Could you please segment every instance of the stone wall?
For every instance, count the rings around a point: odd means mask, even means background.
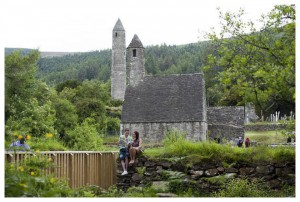
[[[127,175],[121,176],[122,170],[119,160],[118,160],[117,188],[126,191],[129,187],[136,186],[143,186],[151,181],[154,184],[168,184],[167,176],[174,178],[180,179],[183,183],[190,184],[189,182],[193,182],[198,187],[199,191],[212,193],[213,191],[217,191],[221,185],[217,183],[218,178],[225,177],[226,179],[231,178],[261,178],[269,184],[270,188],[275,189],[280,189],[284,182],[290,185],[295,185],[295,163],[279,164],[237,164],[231,167],[224,167],[223,165],[202,163],[202,164],[193,165],[188,169],[177,164],[166,161],[150,160],[143,156],[137,159],[134,165],[130,166]]]
[[[208,133],[208,138],[211,139],[217,138],[231,140],[235,141],[238,137],[240,137],[244,138],[244,122],[245,118],[244,113],[244,107],[239,107],[227,106],[225,107],[208,107],[207,110]]]
[[[286,128],[286,124],[281,124],[272,123],[268,124],[253,124],[245,125],[245,130],[248,131],[269,131],[282,130]]]
[[[138,85],[143,79],[145,75],[145,66],[144,68],[145,61],[144,52],[144,48],[128,48],[127,51],[127,59],[126,57],[127,63],[127,69],[128,85],[134,86],[134,87]],[[136,55],[134,58],[133,55],[133,51],[136,51]]]
[[[178,123],[122,123],[121,125],[121,129],[128,128],[132,131],[137,131],[140,133],[140,137],[142,138],[144,142],[149,143],[149,142],[154,143],[161,142],[163,139],[166,133],[171,130],[176,130],[180,132],[186,132],[188,136],[186,136],[188,140],[199,141],[206,141],[206,137],[207,125],[205,122],[180,122]]]

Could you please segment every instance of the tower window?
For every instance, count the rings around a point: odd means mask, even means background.
[[[115,37],[117,37],[117,31],[115,34]]]
[[[133,53],[132,51],[133,54],[133,57],[136,57],[136,49],[133,49]]]

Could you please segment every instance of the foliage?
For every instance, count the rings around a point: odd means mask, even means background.
[[[187,181],[182,180],[178,179],[174,180],[169,181],[169,191],[178,195],[178,196],[185,197],[197,197],[201,196],[201,192],[196,182],[191,180]]]
[[[255,179],[251,181],[247,179],[237,178],[238,179],[233,179],[223,185],[223,189],[213,195],[216,197],[271,197],[271,190],[269,186],[264,182],[262,180],[256,179]]]
[[[31,150],[40,151],[66,151],[69,149],[67,149],[62,141],[61,142],[57,136],[58,135],[48,136],[47,138],[46,134],[44,137],[35,138],[33,137],[28,143],[30,146]]]
[[[63,197],[72,196],[73,191],[67,185],[66,181],[61,181],[54,177],[50,175],[44,175],[42,170],[53,166],[52,161],[45,156],[38,154],[31,156],[29,154],[25,157],[24,162],[22,162],[18,165],[13,162],[12,163],[6,162],[5,165],[5,197]]]
[[[80,84],[81,86],[81,82],[80,82],[76,80],[67,80],[64,82],[62,82],[56,85],[56,90],[57,92],[61,92],[64,88],[69,88],[73,89],[79,86]]]
[[[224,13],[220,12],[220,16],[222,29],[218,36],[214,31],[208,35],[213,42],[217,52],[208,56],[208,65],[203,69],[212,77],[207,77],[206,82],[208,90],[208,98],[209,102],[218,102],[210,104],[229,105],[243,105],[248,102],[255,103],[257,112],[262,111],[265,116],[274,111],[295,111],[295,5],[281,5],[276,7],[267,15],[263,15],[260,21],[261,25],[260,29],[256,28],[258,24],[251,21],[246,22],[242,20],[245,13],[242,9],[236,14],[228,12]],[[219,73],[211,76],[211,71]]]
[[[295,162],[295,148],[285,147],[280,147],[273,148],[269,147],[261,146],[246,148],[233,147],[230,145],[225,145],[219,144],[212,142],[194,142],[184,139],[185,135],[181,134],[179,135],[177,131],[168,134],[163,141],[165,146],[157,152],[151,152],[150,148],[145,151],[145,155],[152,155],[152,158],[158,157],[163,158],[171,159],[178,158],[178,164],[181,164],[186,167],[190,166],[193,164],[204,162],[218,163],[222,163],[227,165],[231,165],[238,162],[241,163],[266,162],[277,163],[289,161],[290,163]]]
[[[76,112],[77,112],[75,107],[69,100],[56,96],[54,100],[53,98],[53,106],[56,112],[56,122],[55,120],[54,126],[58,132],[59,132],[72,129],[77,125],[78,121],[78,116]]]
[[[37,81],[34,76],[37,68],[36,63],[39,57],[39,54],[36,50],[26,56],[22,56],[20,52],[16,52],[6,57],[5,62],[5,116],[7,132],[6,133],[6,139],[10,131],[21,131],[24,133],[29,133],[35,136],[38,136],[49,131],[54,132],[53,124],[55,120],[55,112],[52,107],[52,103],[48,100],[52,93],[45,84]]]
[[[280,144],[285,143],[286,143],[286,137],[279,131],[246,131],[245,133],[245,137],[249,137],[251,141],[252,141],[257,143],[257,145],[268,145],[274,143]]]
[[[97,151],[101,150],[102,146],[102,140],[98,134],[95,124],[95,120],[91,118],[88,118],[83,121],[83,123],[77,126],[76,126],[74,130],[67,131],[67,137],[69,141],[67,143],[68,147],[75,149],[73,150],[84,151]]]

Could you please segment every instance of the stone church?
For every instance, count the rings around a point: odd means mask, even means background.
[[[145,48],[136,34],[126,49],[126,39],[125,30],[119,18],[112,31],[112,59],[111,82],[111,95],[113,99],[124,101],[123,106],[121,120],[121,133],[125,127],[131,131],[138,130],[144,142],[160,142],[164,137],[167,131],[174,130],[181,132],[185,132],[188,140],[199,141],[204,141],[216,138],[234,140],[240,136],[244,137],[244,107],[206,107],[205,81],[203,73],[189,74],[177,74],[161,76],[155,75],[156,76],[145,75]]]

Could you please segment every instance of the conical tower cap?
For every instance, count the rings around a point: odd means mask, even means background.
[[[118,19],[113,29],[113,31],[125,31],[125,30],[120,19]]]
[[[144,48],[143,45],[140,40],[138,36],[135,34],[131,42],[128,47],[129,48]]]

